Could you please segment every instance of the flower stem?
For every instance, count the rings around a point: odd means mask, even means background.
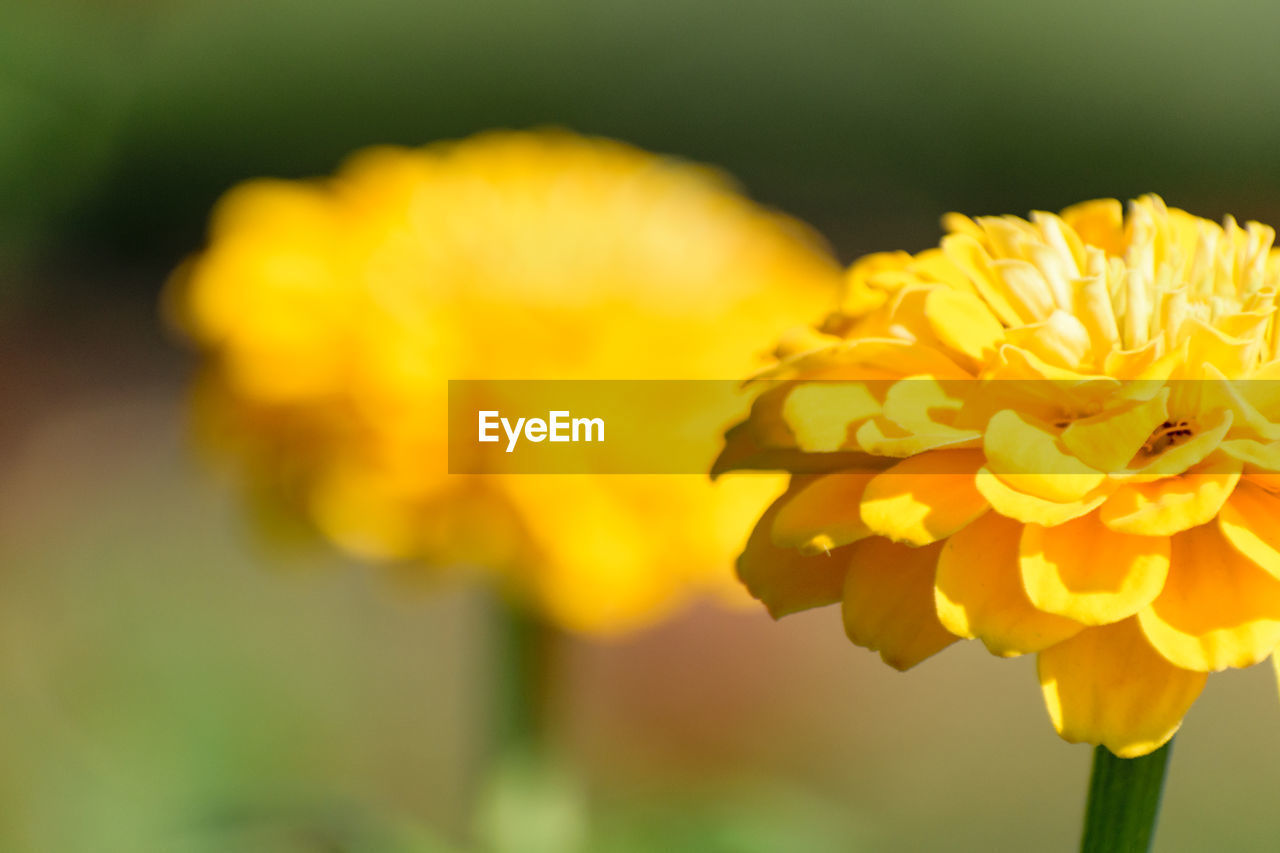
[[[499,664],[493,686],[494,746],[499,754],[539,753],[547,747],[550,705],[553,697],[552,681],[555,677],[555,654],[560,638],[557,631],[528,610],[516,604],[504,601],[496,606],[497,660]]]
[[[552,717],[559,679],[558,656],[564,651],[565,637],[560,631],[518,603],[498,601],[494,613],[495,669],[491,692],[491,752],[486,783],[477,805],[474,826],[479,849],[491,853],[578,853],[586,849],[587,817],[584,795],[573,772],[555,749]]]
[[[1082,853],[1145,853],[1151,848],[1167,768],[1172,746],[1172,741],[1146,756],[1130,759],[1119,758],[1101,745],[1095,751],[1086,811]]]

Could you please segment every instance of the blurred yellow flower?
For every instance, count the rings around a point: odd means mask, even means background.
[[[1067,741],[1101,744],[1123,758],[1149,753],[1171,738],[1211,672],[1259,663],[1280,643],[1280,384],[1280,338],[1274,317],[1280,265],[1269,226],[1209,223],[1147,195],[1128,206],[1104,199],[1029,218],[947,216],[941,245],[918,254],[884,253],[859,260],[848,273],[841,307],[773,367],[747,421],[731,430],[717,469],[782,467],[794,472],[790,488],[762,517],[739,563],[739,576],[775,616],[840,601],[849,638],[905,670],[961,638],[977,638],[1000,657],[1037,652],[1039,677],[1052,724]]]
[[[608,633],[648,624],[698,591],[732,595],[732,558],[753,518],[783,484],[771,477],[741,479],[719,489],[691,476],[463,476],[446,474],[446,379],[732,379],[749,375],[765,363],[756,346],[823,310],[839,286],[840,269],[804,225],[751,204],[710,169],[651,155],[621,143],[548,132],[496,132],[419,149],[375,148],[357,153],[334,177],[320,181],[257,180],[235,188],[221,200],[212,218],[208,247],[176,273],[169,295],[178,323],[209,355],[198,399],[198,422],[209,441],[239,462],[264,507],[306,519],[342,548],[361,557],[411,565],[466,563],[494,568],[508,588],[566,628]],[[718,444],[710,429],[704,455],[710,463]]]

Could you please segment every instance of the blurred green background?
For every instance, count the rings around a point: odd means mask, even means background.
[[[1049,4],[995,0],[871,3],[848,0],[441,2],[402,0],[0,0],[0,850],[39,853],[455,850],[467,836],[484,746],[486,619],[482,594],[457,586],[410,598],[367,569],[315,553],[264,553],[231,495],[190,457],[182,408],[191,359],[164,337],[155,312],[165,273],[199,243],[210,203],[231,184],[254,175],[301,176],[329,172],[350,149],[376,142],[415,144],[490,128],[557,124],[726,167],[754,197],[818,225],[846,261],[865,251],[930,245],[941,212],[1008,213],[1152,191],[1199,214],[1280,221],[1280,70],[1272,48],[1280,10],[1251,0]],[[1070,850],[1075,847],[1090,750],[1060,743],[1047,724],[1030,661],[1000,662],[967,645],[900,676],[843,640],[834,610],[784,620],[706,609],[623,643],[572,647],[556,725],[585,782],[596,851]],[[1177,741],[1158,850],[1271,850],[1280,834],[1280,713],[1272,673],[1261,667],[1213,678]]]

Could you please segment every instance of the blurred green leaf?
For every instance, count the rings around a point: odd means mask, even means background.
[[[845,853],[876,849],[869,836],[848,810],[778,783],[722,780],[701,790],[673,792],[668,798],[653,798],[616,806],[602,817],[603,825],[592,849],[607,853],[644,853],[659,850],[669,853],[775,853],[794,850],[809,853]]]
[[[514,750],[499,761],[483,790],[476,814],[476,834],[485,853],[574,853],[595,849],[588,845],[587,802],[579,781],[567,767],[538,750]]]

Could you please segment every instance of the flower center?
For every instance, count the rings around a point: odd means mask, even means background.
[[[1171,447],[1193,436],[1194,432],[1189,422],[1184,420],[1166,421],[1155,430],[1143,445],[1141,453],[1151,456],[1157,455]]]

